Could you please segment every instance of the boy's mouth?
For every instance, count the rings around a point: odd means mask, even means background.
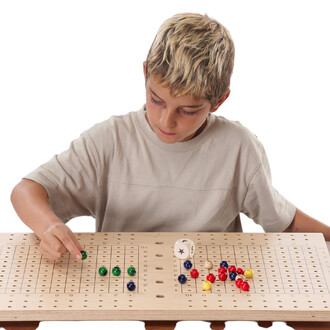
[[[177,133],[169,133],[164,131],[159,128],[157,129],[161,130],[159,131],[165,135],[170,136],[176,135],[175,134]]]

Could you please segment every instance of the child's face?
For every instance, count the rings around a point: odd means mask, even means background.
[[[150,76],[146,82],[146,107],[147,111],[146,116],[148,123],[159,139],[163,142],[171,144],[173,143],[187,141],[191,139],[202,131],[206,124],[206,120],[209,113],[214,111],[218,108],[218,104],[212,108],[209,100],[198,98],[188,95],[176,97],[172,96],[169,88],[159,83]]]

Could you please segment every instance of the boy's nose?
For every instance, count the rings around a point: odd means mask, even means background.
[[[176,125],[175,115],[174,111],[172,111],[167,109],[163,112],[163,116],[161,118],[161,123],[164,129],[166,128],[170,128],[170,129],[175,127]]]

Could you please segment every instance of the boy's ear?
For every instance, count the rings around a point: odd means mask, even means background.
[[[143,69],[145,80],[146,78],[146,61],[144,61],[143,64]]]
[[[228,89],[228,90],[223,96],[213,107],[210,111],[211,112],[215,112],[225,100],[229,97],[230,93],[230,89]]]

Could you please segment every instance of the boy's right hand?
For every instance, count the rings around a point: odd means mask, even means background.
[[[43,256],[48,259],[53,260],[57,260],[63,256],[66,252],[70,252],[76,259],[83,259],[80,251],[84,250],[68,226],[61,222],[59,222],[49,226],[40,236],[40,251]]]

